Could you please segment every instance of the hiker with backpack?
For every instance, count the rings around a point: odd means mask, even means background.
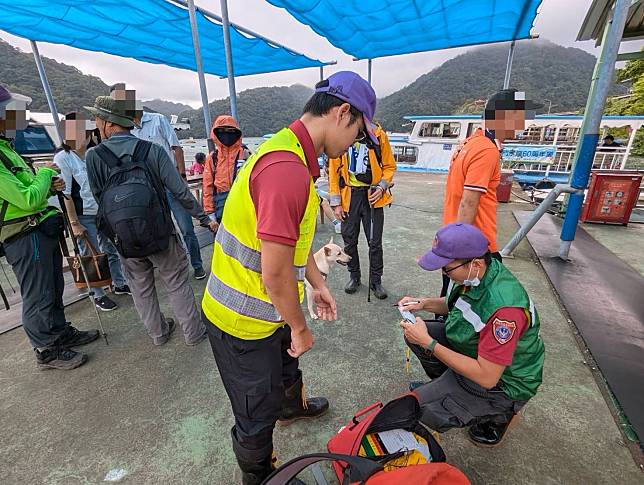
[[[203,179],[203,204],[205,212],[214,220],[221,222],[225,203],[232,184],[236,177],[238,168],[238,161],[243,159],[242,133],[237,122],[231,115],[221,115],[214,121],[211,132],[211,137],[216,149],[208,155],[204,168]]]
[[[113,295],[130,295],[130,290],[124,277],[121,262],[115,247],[105,236],[98,231],[97,224],[98,205],[89,186],[86,163],[83,159],[87,150],[100,142],[100,138],[96,141],[93,127],[83,114],[74,112],[65,114],[65,119],[61,121],[59,125],[64,138],[61,148],[54,156],[54,163],[60,168],[60,176],[64,180],[66,187],[63,192],[66,196],[65,203],[73,234],[78,240],[78,244],[83,256],[88,256],[92,254],[92,246],[101,250],[108,256],[109,268],[113,285]],[[108,297],[104,288],[94,288],[94,304],[102,311],[111,311],[118,308],[117,304]]]
[[[99,205],[98,227],[115,245],[120,255],[137,311],[156,346],[165,344],[176,327],[174,321],[161,313],[155,287],[154,268],[156,267],[167,288],[172,307],[182,327],[186,344],[193,347],[205,338],[205,329],[194,299],[194,294],[189,282],[189,266],[186,253],[174,228],[166,195],[167,190],[203,226],[215,232],[219,224],[209,219],[179,174],[169,156],[161,146],[135,137],[129,132],[134,126],[134,120],[125,104],[109,96],[98,96],[93,107],[86,107],[94,116],[103,141],[100,145],[89,150],[86,155],[89,184]]]
[[[65,182],[58,175],[58,169],[53,162],[45,162],[35,174],[31,168],[13,148],[12,143],[19,131],[27,128],[26,110],[31,98],[11,93],[0,84],[0,249],[11,266],[19,284],[22,301],[22,326],[35,353],[38,369],[71,370],[84,364],[88,359],[87,355],[71,348],[92,342],[100,336],[98,330],[79,331],[66,320],[63,299],[64,283],[61,251],[59,242],[63,235],[63,218],[57,209],[48,205],[48,198],[58,192],[65,190]]]

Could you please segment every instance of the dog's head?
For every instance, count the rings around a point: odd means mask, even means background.
[[[346,266],[351,259],[351,257],[345,253],[345,251],[338,245],[333,242],[332,238],[329,243],[324,246],[324,251],[325,257],[329,264],[336,263],[341,265]]]

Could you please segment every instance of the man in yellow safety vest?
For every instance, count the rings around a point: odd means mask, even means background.
[[[228,195],[225,212],[214,243],[211,273],[202,303],[204,318],[218,369],[233,409],[235,424],[232,430],[233,449],[241,470],[243,485],[260,484],[274,469],[272,433],[275,423],[288,424],[296,419],[317,417],[329,410],[327,398],[304,398],[302,374],[298,367],[298,357],[312,348],[313,338],[301,309],[305,277],[313,286],[318,315],[325,320],[334,320],[337,315],[335,301],[313,259],[310,250],[314,235],[319,202],[313,182],[319,175],[318,156],[324,153],[330,158],[339,157],[358,139],[368,135],[377,143],[372,120],[376,105],[374,89],[357,74],[345,71],[336,73],[316,85],[316,92],[307,103],[301,117],[263,143],[238,173]]]

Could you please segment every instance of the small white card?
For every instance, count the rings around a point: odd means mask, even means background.
[[[419,443],[411,432],[401,429],[397,429],[393,430],[380,432],[378,434],[388,453],[394,453],[403,450],[418,450],[429,461],[431,461],[431,457],[428,445]]]

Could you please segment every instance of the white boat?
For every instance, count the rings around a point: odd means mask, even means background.
[[[505,142],[502,158],[503,168],[514,169],[515,178],[528,184],[540,180],[546,175],[551,179],[558,182],[567,180],[572,166],[583,117],[575,115],[538,115],[535,119],[526,121],[526,130],[514,140]],[[399,169],[433,172],[447,172],[454,148],[483,124],[480,115],[432,115],[430,116],[406,116],[405,119],[413,123],[413,129],[406,139],[403,134],[391,133],[390,138],[393,151],[398,160]],[[600,141],[610,128],[627,127],[628,135],[620,147],[598,147],[592,169],[611,169],[624,170],[631,150],[636,131],[644,125],[644,116],[606,116],[602,119]]]

